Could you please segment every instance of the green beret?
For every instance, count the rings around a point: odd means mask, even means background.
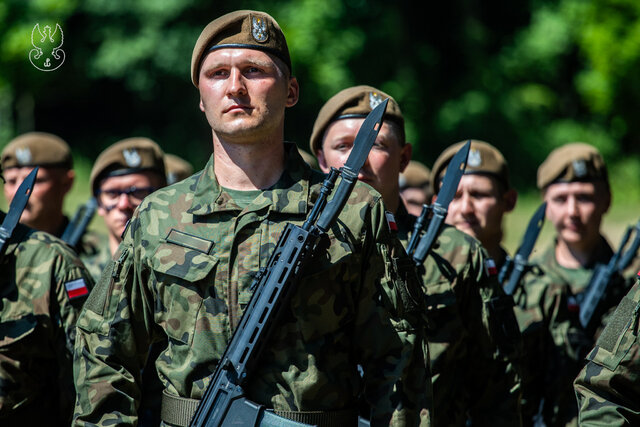
[[[416,187],[420,188],[428,186],[431,181],[431,172],[429,168],[423,164],[415,160],[411,160],[403,172],[399,175],[400,188],[403,189],[409,187]]]
[[[385,113],[384,120],[390,120],[394,121],[401,126],[402,131],[404,131],[404,119],[400,108],[397,102],[389,95],[371,86],[362,85],[345,89],[336,94],[326,102],[320,111],[314,124],[310,142],[311,153],[315,155],[316,151],[321,148],[324,134],[328,126],[333,122],[341,119],[350,118],[364,118],[380,103],[388,98],[389,100]]]
[[[537,185],[539,189],[544,189],[549,185],[558,182],[589,181],[604,181],[608,184],[608,172],[603,158],[596,148],[588,144],[580,142],[574,142],[562,146],[552,151],[538,169],[537,174]]]
[[[175,155],[166,153],[165,156],[165,166],[167,179],[167,183],[170,184],[180,181],[188,177],[193,174],[193,168],[191,164],[185,160]]]
[[[98,157],[95,162],[90,175],[90,186],[94,195],[101,180],[107,177],[124,175],[146,171],[152,171],[157,173],[166,182],[164,153],[157,143],[148,138],[140,137],[134,137],[125,139],[115,143],[103,151]]]
[[[67,143],[59,137],[50,133],[38,132],[30,132],[19,136],[9,142],[7,146],[3,149],[1,156],[1,163],[2,169],[21,167],[39,166],[43,167],[72,169],[73,165],[71,151]]]
[[[248,10],[238,10],[224,15],[210,22],[201,33],[194,47],[191,63],[191,75],[193,84],[198,88],[199,73],[202,61],[208,52],[221,48],[246,48],[260,50],[274,55],[282,60],[291,72],[292,67],[288,48],[284,34],[274,18],[264,12]]]
[[[486,175],[494,177],[504,184],[506,188],[510,188],[509,174],[507,162],[501,153],[492,145],[486,142],[478,140],[471,140],[470,149],[465,170],[465,174],[473,174]],[[432,170],[432,189],[436,195],[439,190],[440,183],[446,173],[446,169],[450,161],[457,152],[468,140],[464,140],[450,146],[441,153],[434,163]]]

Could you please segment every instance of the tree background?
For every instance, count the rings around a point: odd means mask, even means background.
[[[94,159],[105,147],[130,135],[151,137],[167,151],[185,158],[199,170],[210,155],[210,130],[198,106],[198,93],[190,81],[189,70],[192,48],[201,30],[213,18],[239,8],[264,10],[274,16],[287,36],[295,73],[301,84],[301,101],[287,113],[285,137],[308,151],[308,141],[317,112],[328,98],[349,85],[368,84],[390,93],[399,101],[406,119],[408,139],[414,144],[414,158],[430,166],[442,150],[452,143],[471,138],[486,140],[502,151],[508,161],[513,181],[520,193],[523,216],[514,216],[513,224],[523,224],[539,202],[535,189],[536,168],[553,148],[572,141],[588,142],[600,149],[608,163],[618,212],[611,215],[620,228],[633,219],[640,196],[639,121],[636,117],[640,88],[640,2],[629,0],[497,0],[435,2],[363,0],[276,0],[220,2],[197,0],[0,0],[0,148],[18,134],[34,130],[51,132],[64,138],[72,147],[78,175],[70,210],[88,196],[88,174]],[[65,63],[57,71],[43,72],[33,67],[27,58],[31,48],[31,31],[37,22],[40,26],[60,24],[64,32]]]

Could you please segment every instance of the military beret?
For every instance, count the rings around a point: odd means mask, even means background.
[[[510,188],[509,174],[507,162],[501,153],[492,145],[486,142],[478,140],[471,140],[470,149],[465,170],[465,174],[475,174],[492,176],[496,178],[508,188]],[[436,195],[442,179],[446,173],[446,169],[450,161],[457,152],[468,140],[464,140],[450,146],[442,152],[436,160],[432,169],[432,189]]]
[[[90,186],[94,195],[95,195],[101,179],[112,176],[117,176],[135,173],[145,171],[155,171],[166,182],[164,153],[157,143],[148,138],[140,137],[134,137],[119,141],[110,146],[99,155],[95,162],[90,175]]]
[[[431,172],[429,168],[423,164],[415,160],[411,160],[403,172],[399,175],[399,184],[401,189],[409,187],[424,187],[430,184],[431,176],[430,177]]]
[[[404,119],[400,108],[397,102],[390,95],[370,86],[362,85],[345,89],[339,92],[329,99],[321,109],[314,124],[310,141],[310,145],[311,153],[315,154],[317,150],[321,148],[324,134],[328,126],[333,122],[341,119],[350,118],[364,118],[380,103],[389,97],[389,102],[386,109],[384,119],[387,120],[392,120],[399,124],[404,132]]]
[[[574,142],[562,146],[552,151],[538,169],[537,174],[537,185],[539,189],[543,189],[552,183],[561,182],[584,181],[605,181],[608,185],[608,172],[603,158],[596,148],[588,144],[580,142]]]
[[[248,10],[239,10],[224,15],[210,22],[201,33],[194,47],[191,63],[191,75],[193,84],[198,88],[199,73],[202,62],[208,52],[222,48],[246,48],[260,50],[274,55],[282,60],[291,72],[291,61],[288,48],[284,34],[274,18],[264,12]]]
[[[71,150],[66,142],[59,137],[50,133],[40,132],[30,132],[19,136],[12,140],[8,144],[3,150],[1,156],[1,165],[3,169],[7,169],[17,167],[36,166],[47,167],[58,167],[67,169],[71,169],[73,165]]]
[[[167,183],[170,184],[180,181],[188,177],[193,174],[193,168],[191,164],[185,160],[175,155],[166,153],[165,156],[165,166],[167,179]]]

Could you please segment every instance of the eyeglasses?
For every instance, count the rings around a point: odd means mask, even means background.
[[[136,206],[140,204],[144,198],[157,189],[154,187],[141,187],[139,188],[134,186],[126,189],[110,189],[98,190],[97,197],[99,204],[108,210],[114,209],[123,193],[127,196],[129,203]]]

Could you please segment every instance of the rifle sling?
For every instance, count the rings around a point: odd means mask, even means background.
[[[346,409],[335,411],[291,411],[267,410],[274,414],[287,419],[298,422],[323,427],[332,427],[351,426],[356,425],[358,418],[358,414],[356,409]],[[171,395],[165,390],[163,390],[162,398],[161,417],[163,422],[180,427],[187,427],[197,408],[201,400],[175,396]]]

